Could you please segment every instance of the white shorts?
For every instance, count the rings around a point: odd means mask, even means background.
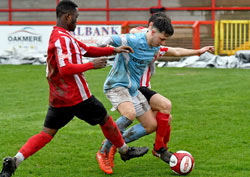
[[[136,113],[136,117],[138,117],[142,115],[146,112],[151,109],[151,108],[148,102],[143,94],[138,90],[139,94],[136,96],[132,97],[129,93],[128,89],[123,87],[115,87],[117,88],[113,88],[105,92],[105,94],[108,99],[111,103],[113,107],[112,107],[111,111],[117,110],[118,107],[121,103],[126,102],[132,102],[134,105]]]

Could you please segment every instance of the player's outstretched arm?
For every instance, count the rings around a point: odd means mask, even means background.
[[[113,54],[125,52],[123,53],[129,53],[129,52],[133,53],[133,49],[132,48],[128,46],[112,47],[97,47],[91,46],[87,48],[87,53],[84,54],[84,56],[89,57],[95,57],[108,56]]]
[[[74,64],[68,63],[64,66],[59,68],[59,71],[62,76],[67,76],[76,74],[84,72],[91,69],[98,69],[103,68],[105,67],[107,63],[108,57],[99,57],[101,58],[96,58],[94,59],[90,62],[82,64]]]
[[[128,46],[122,46],[114,48],[114,54],[119,53],[125,52],[126,53],[133,53],[134,52],[132,48]]]
[[[215,49],[214,50],[214,46],[207,46],[205,47],[204,47],[200,49],[199,48],[200,54],[206,53],[204,52],[208,52],[213,53]]]
[[[133,49],[129,46],[125,45],[121,45],[121,41],[122,39],[121,35],[113,35],[113,37],[109,36],[102,38],[101,39],[96,42],[98,43],[96,43],[98,47],[103,47],[110,46],[110,45],[115,47],[113,53],[113,54],[122,53],[122,52],[127,53],[131,53],[129,52],[133,53]]]
[[[173,56],[180,57],[185,56],[200,55],[206,52],[212,52],[210,53],[214,52],[214,46],[207,46],[205,47],[204,47],[200,49],[194,50],[194,49],[178,48],[168,47],[168,51],[163,55],[167,56]]]
[[[111,45],[112,45],[113,41],[113,40],[111,36],[105,36],[107,37],[103,37],[98,40],[97,41],[96,43],[98,47],[105,47]]]

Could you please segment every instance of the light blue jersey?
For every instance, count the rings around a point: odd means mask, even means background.
[[[134,53],[125,53],[117,54],[114,61],[113,65],[108,75],[104,84],[104,92],[110,89],[117,87],[123,87],[128,88],[131,96],[136,96],[138,93],[138,89],[140,85],[141,78],[145,69],[148,65],[154,58],[157,54],[160,48],[161,47],[150,47],[146,40],[146,33],[134,33],[136,34],[114,35],[113,36],[110,44],[116,47],[119,46],[130,46],[134,51]]]

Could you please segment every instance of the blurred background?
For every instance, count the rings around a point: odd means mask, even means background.
[[[79,25],[120,25],[121,29],[120,33],[127,33],[132,28],[136,26],[146,26],[148,19],[152,13],[159,11],[163,11],[171,18],[175,29],[175,33],[168,41],[168,46],[196,49],[209,45],[214,45],[216,49],[215,55],[233,55],[240,50],[250,50],[249,40],[250,25],[250,1],[242,0],[154,0],[90,0],[75,0],[79,7]],[[1,0],[0,5],[0,28],[7,25],[8,26],[22,25],[22,27],[29,25],[51,26],[55,25],[55,8],[59,0],[8,0]],[[163,60],[179,60],[179,58],[163,58]],[[2,42],[6,36],[0,35]],[[5,29],[0,31],[7,31]],[[5,47],[9,45],[4,44]]]

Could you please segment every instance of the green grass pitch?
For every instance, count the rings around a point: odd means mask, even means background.
[[[173,115],[171,138],[169,145],[171,151],[184,150],[189,151],[195,159],[195,169],[187,176],[200,177],[250,177],[250,70],[236,69],[205,69],[183,68],[158,68],[152,80],[153,89],[172,100],[172,117]],[[41,130],[48,105],[48,85],[45,76],[45,66],[36,66],[24,65],[18,66],[0,65],[0,158],[7,156],[14,156],[27,139]],[[14,175],[20,177],[97,177],[108,176],[100,170],[96,160],[95,155],[104,137],[98,125],[93,127],[75,118],[67,126],[60,130],[53,140],[44,148],[21,164]],[[155,134],[150,134],[129,145],[150,147],[150,152],[143,157],[124,162],[119,157],[116,153],[114,172],[112,176],[123,177],[156,177],[177,176],[170,169],[168,165],[153,156],[151,152],[154,141]],[[103,103],[114,119],[119,117],[118,112],[110,112],[111,105],[102,92],[104,80],[110,68],[86,71],[85,74],[92,93]]]

